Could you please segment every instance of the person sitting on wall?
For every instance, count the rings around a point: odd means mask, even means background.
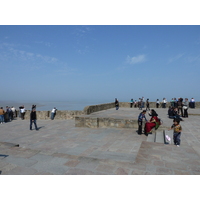
[[[145,128],[145,133],[146,135],[151,134],[152,134],[152,128],[156,127],[155,128],[157,129],[158,128],[160,124],[160,120],[158,119],[158,115],[154,109],[153,108],[150,112],[151,119],[147,122],[146,121]]]

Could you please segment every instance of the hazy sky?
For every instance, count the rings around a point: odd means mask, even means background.
[[[154,26],[120,25],[116,26],[112,25],[99,25],[95,26],[91,25],[65,25],[61,26],[57,25],[43,26],[6,26],[2,25],[0,28],[0,61],[1,77],[0,81],[1,87],[1,100],[77,100],[98,100],[112,102],[116,96],[121,101],[128,101],[132,98],[137,99],[143,96],[151,101],[165,97],[169,100],[173,97],[193,97],[200,102],[199,84],[200,86],[200,26]]]

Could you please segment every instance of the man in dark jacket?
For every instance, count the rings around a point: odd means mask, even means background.
[[[32,123],[34,123],[36,131],[37,130],[38,130],[36,122],[37,117],[36,116],[36,111],[34,108],[31,112],[30,117],[30,130],[32,130]]]

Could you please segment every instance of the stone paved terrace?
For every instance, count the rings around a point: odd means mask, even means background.
[[[39,131],[29,130],[29,121],[18,119],[6,124],[0,124],[0,173],[3,175],[58,175],[122,175],[153,174],[160,175],[164,174],[171,175],[186,174],[193,175],[200,174],[200,109],[189,109],[190,116],[181,123],[183,130],[181,138],[181,146],[177,147],[173,145],[167,145],[160,143],[147,142],[147,137],[144,135],[138,135],[135,128],[93,128],[75,127],[75,120],[37,120]],[[128,117],[135,119],[141,111],[136,108],[120,108],[118,111],[111,109],[94,113],[90,116],[100,116],[124,118]],[[167,118],[167,109],[155,109],[163,121],[163,127],[171,126],[172,120]],[[19,144],[19,147],[12,145]],[[147,114],[148,120],[150,118]]]

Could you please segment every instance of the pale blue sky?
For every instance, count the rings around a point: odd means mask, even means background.
[[[2,25],[0,28],[0,61],[1,77],[0,81],[1,85],[1,100],[34,101],[40,101],[48,100],[52,101],[81,100],[89,100],[111,102],[116,97],[121,101],[128,101],[132,98],[137,99],[143,96],[151,101],[165,97],[169,100],[173,97],[193,97],[200,102],[199,86],[200,84],[199,76],[200,72],[200,26],[150,26],[124,25],[114,26],[108,25],[86,26],[60,25],[52,26],[6,26]]]

